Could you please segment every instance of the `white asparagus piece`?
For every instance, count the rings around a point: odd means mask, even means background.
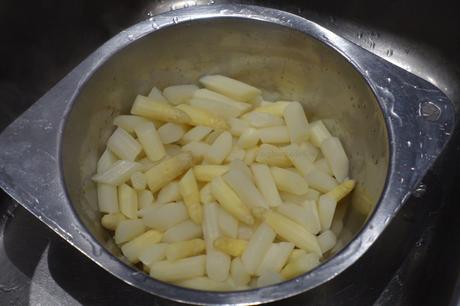
[[[211,185],[212,184],[208,183],[200,189],[200,201],[202,204],[211,202],[215,202],[216,200],[212,194]]]
[[[97,169],[96,173],[99,174],[103,173],[104,172],[110,168],[117,160],[116,156],[108,149],[106,149],[103,153],[99,159],[97,163]]]
[[[289,145],[282,148],[287,157],[301,174],[305,176],[308,172],[314,168],[314,164],[310,158],[305,151],[301,149],[299,145],[293,143]]]
[[[257,88],[242,82],[225,76],[219,75],[209,75],[203,77],[199,80],[205,87],[221,94],[242,102],[249,102],[257,96],[261,94],[261,91]]]
[[[319,223],[319,219],[318,214],[316,210],[312,210],[312,206],[307,210],[306,206],[301,206],[291,203],[287,202],[277,207],[277,211],[281,214],[301,225],[311,233],[316,235],[320,231],[321,227],[318,228]],[[316,203],[313,203],[316,207]]]
[[[134,189],[138,190],[142,190],[146,188],[146,179],[143,173],[138,171],[138,172],[133,173],[131,176],[131,184]]]
[[[205,254],[192,257],[184,258],[173,262],[167,261],[159,261],[152,264],[150,268],[150,276],[159,280],[167,282],[177,281],[205,275],[206,258]]]
[[[181,198],[180,192],[179,189],[179,185],[178,181],[172,181],[166,185],[158,192],[157,199],[156,203],[161,204],[168,203],[180,200]]]
[[[133,115],[120,115],[116,117],[115,117],[113,122],[116,126],[121,128],[130,133],[134,133],[135,128],[139,125],[139,124],[148,122],[148,120],[142,117]]]
[[[232,137],[229,132],[225,131],[220,135],[217,138],[210,147],[208,151],[205,155],[205,160],[210,163],[215,164],[221,164],[225,159],[230,152],[232,148]]]
[[[240,171],[246,175],[249,179],[253,181],[254,179],[251,171],[249,167],[241,160],[234,160],[230,163],[229,167],[229,170],[233,170]]]
[[[307,181],[311,188],[312,188],[324,193],[328,192],[333,189],[337,186],[337,181],[331,176],[315,168],[311,170],[305,175],[306,182]]]
[[[153,205],[154,197],[152,193],[148,190],[139,190],[137,191],[138,195],[138,205],[139,209],[150,207]]]
[[[185,132],[184,126],[179,124],[168,122],[167,122],[158,129],[159,138],[163,144],[170,144],[179,141],[183,136]]]
[[[284,191],[298,195],[306,194],[309,189],[307,181],[301,176],[289,170],[283,168],[275,167],[271,167],[270,169],[276,185],[280,191]]]
[[[197,165],[193,167],[194,174],[197,180],[199,181],[206,182],[210,182],[214,177],[222,175],[228,171],[229,167],[228,165]]]
[[[256,272],[256,275],[262,275],[267,272],[280,272],[286,263],[290,254],[294,248],[294,244],[289,242],[280,242],[278,243],[272,243],[270,247],[265,255],[262,260]]]
[[[326,230],[330,229],[330,228],[335,211],[337,205],[337,201],[331,197],[326,194],[321,196],[320,197],[318,204],[318,212],[320,220],[322,231]]]
[[[283,116],[286,122],[287,129],[289,130],[290,141],[293,143],[300,143],[307,140],[308,136],[308,121],[306,117],[305,112],[302,106],[299,102],[292,102],[285,108]]]
[[[332,171],[326,159],[327,158],[322,158],[314,162],[315,167],[319,170],[322,171],[331,176],[333,175]]]
[[[153,245],[158,243],[162,237],[162,233],[155,230],[149,230],[144,233],[130,241],[124,244],[121,248],[123,254],[131,263],[135,263],[139,262],[139,257],[142,252]]]
[[[170,261],[174,261],[180,259],[197,255],[201,253],[205,250],[205,244],[204,240],[200,239],[191,239],[193,240],[180,241],[168,244],[166,251],[166,258]]]
[[[254,275],[261,262],[261,260],[265,255],[269,249],[276,236],[276,234],[271,227],[264,223],[262,223],[256,230],[252,236],[246,248],[241,257],[241,260],[246,270],[249,274]]]
[[[244,163],[247,165],[248,165],[252,164],[255,160],[258,153],[259,147],[254,147],[247,150],[246,151],[244,159]]]
[[[258,130],[260,139],[262,143],[277,144],[289,143],[290,142],[290,138],[289,133],[287,127],[283,125],[284,126],[274,126],[270,127],[262,128]]]
[[[148,96],[153,102],[158,103],[167,104],[169,103],[167,99],[163,96],[162,92],[156,87],[154,85],[148,95]]]
[[[307,254],[301,254],[293,261],[288,263],[285,268],[281,272],[281,276],[285,279],[290,279],[307,272],[311,270],[320,264],[319,258],[317,254],[313,253],[309,253]]]
[[[116,243],[119,245],[132,239],[144,233],[146,228],[142,220],[138,219],[129,219],[131,220],[127,220],[121,221],[116,229],[114,237]]]
[[[215,129],[228,129],[228,126],[226,122],[222,117],[214,115],[214,114],[200,108],[186,104],[181,104],[177,106],[176,105],[176,109],[180,110],[188,115],[191,120],[188,124],[197,126],[200,125],[207,126],[211,127]]]
[[[255,181],[256,185],[264,197],[269,206],[274,207],[281,205],[282,201],[275,182],[270,170],[268,166],[264,164],[252,164],[251,168]]]
[[[144,215],[142,219],[146,226],[162,231],[164,231],[181,222],[185,221],[188,217],[187,209],[183,203],[178,202],[176,203],[170,203],[149,211]]]
[[[149,122],[145,122],[147,123],[142,123],[136,126],[135,131],[140,143],[141,143],[145,153],[150,160],[155,161],[161,160],[166,154],[165,149],[162,143],[159,135],[153,123]]]
[[[142,150],[141,144],[122,128],[117,128],[107,141],[107,147],[118,157],[123,160],[134,161]]]
[[[318,207],[316,203],[316,200],[307,200],[303,202],[302,206],[306,209],[307,213],[306,219],[307,229],[308,230],[313,234],[318,234],[321,230],[321,225],[318,211]]]
[[[282,149],[270,144],[262,144],[258,150],[256,157],[256,162],[263,164],[267,164],[271,166],[288,167],[292,165],[291,161],[288,159]]]
[[[220,232],[224,235],[228,237],[235,238],[237,238],[238,232],[238,221],[230,214],[222,208],[219,208],[218,219]]]
[[[238,239],[247,240],[251,239],[252,236],[254,232],[254,228],[246,225],[244,224],[239,224],[238,231]]]
[[[103,213],[117,213],[119,210],[117,187],[113,185],[103,184],[97,184],[97,189],[98,203],[99,211]]]
[[[243,161],[245,156],[246,152],[245,150],[238,147],[234,146],[228,156],[226,157],[225,162],[231,162],[235,160],[238,160]]]
[[[200,238],[202,235],[202,227],[190,220],[186,220],[174,226],[169,228],[164,234],[162,240],[164,242],[170,243],[175,242],[194,239],[195,238]]]
[[[302,142],[299,146],[302,151],[303,152],[305,153],[307,157],[309,157],[311,161],[315,161],[319,155],[320,151],[317,147],[313,145],[309,142]]]
[[[231,260],[229,255],[215,249],[213,244],[215,239],[219,237],[220,233],[218,221],[218,207],[217,203],[206,203],[204,206],[203,234],[206,244],[206,272],[209,278],[216,281],[224,281],[228,277],[229,273]]]
[[[205,126],[195,126],[184,134],[182,138],[182,139],[185,143],[189,143],[193,141],[200,141],[204,139],[212,130],[212,128]]]
[[[268,205],[260,192],[256,187],[253,181],[245,174],[241,170],[231,169],[227,173],[223,175],[223,178],[228,185],[232,188],[242,201],[252,209],[255,208],[260,208],[267,209]]]
[[[245,130],[249,128],[250,127],[248,122],[245,121],[237,118],[230,118],[227,120],[229,127],[230,125],[230,133],[234,136],[240,136],[243,132]]]
[[[242,119],[246,121],[252,126],[256,128],[261,128],[284,125],[284,122],[282,118],[269,113],[259,112],[250,112],[250,113],[243,114]]]
[[[231,106],[239,110],[239,114],[245,113],[251,109],[251,104],[240,102],[218,93],[205,88],[197,90],[194,94],[194,97],[203,99],[212,100],[217,102],[224,103],[227,105]]]
[[[167,87],[163,90],[163,94],[172,105],[178,105],[183,103],[187,103],[193,96],[194,93],[199,89],[198,86],[191,84],[188,84],[184,85],[175,85]]]
[[[328,138],[332,137],[330,133],[324,124],[323,121],[319,120],[318,121],[312,122],[309,126],[309,128],[310,142],[317,147],[320,147],[323,141]]]
[[[126,220],[126,218],[122,213],[118,212],[117,213],[113,213],[104,215],[101,219],[101,223],[103,227],[112,231],[115,231],[118,226],[120,222]]]
[[[136,189],[135,190],[126,184],[125,184],[118,186],[118,195],[120,211],[128,218],[131,219],[137,219],[138,202]]]
[[[141,252],[139,256],[139,260],[145,265],[149,266],[153,264],[155,262],[160,261],[164,259],[166,254],[166,250],[167,244],[165,243],[156,243],[146,248]]]
[[[130,179],[130,178],[133,173],[142,169],[142,165],[140,163],[123,160],[118,160],[105,171],[102,173],[97,174],[92,178],[95,182],[99,183],[103,183],[113,185],[119,185],[125,182]]]
[[[241,112],[237,107],[233,106],[221,101],[199,98],[192,98],[189,103],[193,106],[204,110],[210,113],[215,115],[226,119],[231,118],[235,118],[239,116]]]
[[[349,162],[348,158],[340,141],[337,137],[331,137],[324,140],[321,144],[321,150],[326,159],[327,160],[331,170],[336,179],[340,182],[344,181],[347,176],[348,178],[349,166]]]
[[[285,109],[291,102],[285,101],[279,101],[265,105],[260,106],[255,109],[254,108],[254,112],[264,112],[272,114],[277,116],[282,117]]]
[[[231,264],[230,273],[233,280],[237,286],[244,286],[248,284],[251,278],[249,274],[246,270],[240,258],[238,257],[232,260]]]
[[[279,283],[284,281],[284,280],[280,273],[272,271],[266,271],[257,278],[257,284],[256,282],[257,287],[263,287],[268,286]]]
[[[168,104],[156,102],[154,99],[140,95],[138,95],[135,100],[131,109],[131,114],[142,116],[150,119],[168,122],[172,122],[182,124],[192,124],[192,118],[185,112]]]
[[[200,203],[200,195],[197,182],[193,173],[193,169],[189,169],[185,175],[180,179],[179,184],[179,190],[185,204],[187,208],[188,213],[193,222],[197,224],[201,224],[202,220],[202,207]]]
[[[335,234],[330,230],[326,230],[318,236],[318,242],[320,246],[323,253],[325,253],[330,250],[334,247],[337,241]]]
[[[182,150],[186,152],[190,152],[192,154],[194,162],[201,162],[206,154],[209,150],[210,149],[210,145],[206,143],[199,141],[193,141],[188,143],[182,147]]]

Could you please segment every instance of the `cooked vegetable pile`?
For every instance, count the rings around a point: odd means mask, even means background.
[[[140,265],[154,278],[186,287],[205,290],[240,290],[269,285],[293,278],[314,268],[335,245],[340,231],[345,210],[341,202],[354,188],[355,182],[349,179],[349,161],[339,139],[331,135],[322,121],[308,122],[302,105],[295,101],[265,102],[258,88],[221,75],[203,76],[199,81],[203,88],[193,85],[170,86],[161,91],[154,87],[148,96],[137,95],[129,115],[120,115],[114,119],[115,130],[107,142],[107,148],[98,161],[97,173],[92,179],[97,183],[98,201],[104,227],[114,232],[114,239],[129,262]]]

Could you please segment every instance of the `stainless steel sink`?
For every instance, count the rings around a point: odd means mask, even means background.
[[[438,305],[456,302],[455,287],[460,265],[460,231],[454,223],[460,209],[455,191],[460,181],[455,157],[460,139],[457,131],[447,152],[425,179],[416,196],[409,201],[381,238],[364,257],[343,274],[319,288],[277,304],[354,305],[382,304],[387,305],[410,305],[420,303]],[[194,0],[126,3],[121,1],[94,4],[88,0],[70,7],[55,1],[39,1],[25,9],[12,1],[1,4],[0,15],[2,36],[7,42],[2,49],[0,83],[0,129],[4,127],[69,71],[74,66],[107,39],[129,25],[158,13],[191,5],[221,3],[230,1]],[[455,17],[452,9],[440,9],[440,2],[398,1],[380,4],[378,8],[367,2],[358,0],[349,2],[332,1],[307,5],[299,1],[237,1],[284,9],[305,17],[318,23],[368,50],[425,79],[442,89],[459,109],[460,101],[460,56],[460,35],[456,33],[460,23]],[[0,305],[63,305],[143,304],[173,305],[177,303],[156,298],[123,283],[98,267],[64,242],[5,195],[0,194],[0,207]]]

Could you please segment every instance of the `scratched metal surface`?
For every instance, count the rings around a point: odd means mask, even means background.
[[[456,165],[453,161],[458,149],[458,136],[454,140],[444,157],[425,179],[426,193],[420,192],[421,197],[411,199],[382,237],[358,263],[334,280],[314,290],[277,304],[354,305],[380,304],[385,305],[411,305],[422,302],[435,305],[446,304],[455,299],[454,289],[459,268],[460,236],[454,221],[458,214],[456,188],[458,181]],[[0,71],[0,112],[5,115],[0,118],[0,129],[4,127],[99,45],[122,29],[148,16],[148,12],[159,12],[171,9],[171,4],[166,1],[156,3],[142,2],[127,4],[123,2],[97,3],[83,1],[77,4],[38,1],[26,8],[7,0],[0,5],[0,19],[2,35],[8,43],[0,50],[2,67]],[[104,305],[108,304],[171,305],[175,303],[156,298],[122,283],[84,257],[2,193],[0,197],[0,305]],[[459,101],[458,83],[460,36],[453,31],[459,25],[455,18],[449,18],[449,10],[443,11],[439,2],[416,3],[421,7],[417,15],[412,14],[410,1],[388,3],[384,10],[377,10],[363,1],[353,1],[346,3],[325,2],[302,8],[299,2],[283,2],[283,8],[305,16],[393,62],[436,84],[458,105]],[[264,5],[281,8],[277,2],[265,0]],[[428,17],[438,22],[427,25]],[[328,294],[332,288],[335,294]]]

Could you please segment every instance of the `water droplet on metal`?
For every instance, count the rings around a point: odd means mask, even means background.
[[[133,34],[129,34],[128,36],[128,40],[133,41],[134,39],[134,35]]]
[[[390,57],[393,55],[393,50],[391,49],[387,49],[386,51],[386,55]]]
[[[427,187],[426,184],[422,183],[418,185],[412,194],[413,194],[414,197],[419,198],[423,196],[426,192]]]
[[[147,14],[147,16],[151,18],[152,16],[153,18],[154,14],[152,11],[148,11]]]
[[[391,78],[388,77],[387,80],[388,83],[391,83]]]
[[[438,106],[432,102],[428,101],[429,102],[424,102],[419,105],[419,115],[426,119],[430,121],[434,121],[438,120],[441,114],[441,110],[439,106]]]
[[[176,16],[172,18],[172,22],[175,24],[177,24],[179,22],[179,18]]]
[[[363,35],[363,32],[361,32],[357,34],[357,37],[360,39],[362,39]]]

